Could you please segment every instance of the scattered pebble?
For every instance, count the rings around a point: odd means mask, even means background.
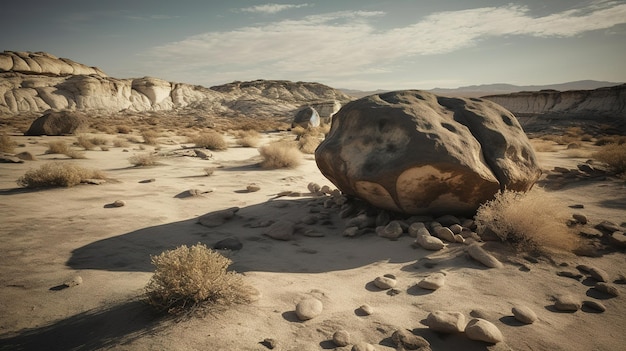
[[[392,334],[391,338],[398,350],[430,350],[430,344],[427,340],[420,336],[414,334],[408,331],[403,329],[398,329]]]
[[[512,312],[515,319],[521,322],[526,324],[530,324],[534,323],[537,319],[535,312],[528,307],[526,306],[516,306],[512,308]]]
[[[557,310],[562,311],[578,311],[581,307],[581,302],[575,298],[571,295],[567,294],[562,294],[554,296],[555,300],[554,306]]]
[[[459,224],[454,224],[449,227],[449,228],[455,235],[458,234],[459,234],[463,231],[463,227]]]
[[[302,321],[309,320],[318,316],[322,313],[323,305],[321,301],[313,297],[309,297],[302,300],[296,305],[296,309],[295,311],[298,317]]]
[[[333,342],[338,346],[341,347],[351,344],[351,339],[350,335],[347,331],[342,329],[335,332],[332,337]]]
[[[582,214],[577,213],[573,213],[575,214],[572,214],[572,217],[577,223],[582,224],[587,224],[588,222],[588,220],[586,216]]]
[[[600,282],[609,282],[609,274],[605,271],[599,268],[595,267],[589,267],[589,273],[593,279],[594,279]]]
[[[118,200],[114,201],[112,205],[115,207],[122,207],[126,205],[126,202],[123,200]]]
[[[292,222],[284,220],[279,220],[271,225],[267,228],[264,234],[269,237],[273,239],[285,241],[292,240],[295,228],[295,224]]]
[[[359,232],[359,228],[355,226],[351,226],[353,227],[349,227],[345,228],[342,234],[344,236],[348,237],[352,237],[356,236]]]
[[[389,275],[381,276],[375,278],[374,283],[377,287],[384,290],[393,288],[396,286],[397,282],[394,276],[387,274]]]
[[[445,333],[454,333],[461,332],[465,329],[466,321],[465,317],[462,313],[458,312],[435,311],[430,313],[429,314],[426,319],[426,325],[432,330]]]
[[[470,257],[486,266],[490,268],[500,268],[504,265],[496,258],[492,255],[485,251],[482,247],[477,244],[473,244],[468,247],[467,251]]]
[[[614,296],[618,296],[620,295],[619,291],[615,285],[608,283],[603,282],[599,282],[593,287],[597,290],[608,294]]]
[[[307,185],[307,189],[308,189],[310,193],[315,194],[319,193],[321,190],[321,186],[316,183],[312,182]]]
[[[616,246],[621,248],[625,248],[626,246],[626,233],[622,231],[614,231],[610,238],[611,243]]]
[[[444,286],[445,284],[445,275],[441,273],[434,273],[425,278],[418,283],[417,286],[424,289],[432,290],[436,290]]]
[[[578,273],[567,271],[558,271],[557,274],[559,276],[570,278],[577,280],[580,280],[583,276],[583,275]]]
[[[620,227],[616,224],[612,222],[604,220],[597,225],[596,226],[597,229],[604,230],[609,232],[612,233],[620,230]]]
[[[261,189],[260,186],[255,183],[250,183],[252,184],[247,185],[246,190],[249,192],[256,192],[260,190]]]
[[[398,221],[392,221],[384,227],[381,226],[376,228],[376,232],[378,236],[386,238],[393,240],[395,240],[401,236],[403,232],[403,231],[402,227]]]
[[[569,205],[570,208],[579,209],[583,209],[584,207],[584,205],[582,204],[572,204],[574,205]]]
[[[374,308],[367,304],[364,304],[360,306],[359,309],[361,311],[366,315],[370,315],[374,313]]]
[[[606,307],[600,302],[591,300],[585,300],[587,301],[583,301],[583,306],[600,312],[604,312],[606,311]]]
[[[483,341],[489,343],[497,343],[505,340],[500,330],[492,323],[486,320],[478,318],[473,318],[467,325],[465,329],[465,334],[469,339],[474,340]]]
[[[368,343],[362,342],[354,345],[353,346],[351,350],[354,351],[375,351],[375,350],[374,346]]]
[[[590,227],[584,227],[580,229],[579,234],[580,235],[589,238],[599,238],[603,236],[604,235],[600,230]]]
[[[454,234],[449,228],[441,226],[442,227],[438,227],[434,228],[435,236],[439,238],[448,242],[455,243],[456,241],[454,237]]]
[[[278,346],[278,342],[275,339],[271,338],[265,338],[261,344],[262,344],[269,349],[273,349],[277,347]]]

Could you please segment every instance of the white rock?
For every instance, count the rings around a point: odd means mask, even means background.
[[[465,333],[468,338],[472,340],[483,341],[489,343],[497,343],[505,340],[500,330],[492,323],[486,320],[479,318],[474,318],[469,322],[465,328]]]
[[[301,321],[309,320],[318,316],[322,313],[323,309],[323,305],[321,301],[315,298],[310,297],[302,300],[297,304],[295,310],[298,317]]]
[[[445,275],[441,273],[434,273],[425,278],[418,283],[417,286],[424,289],[432,290],[436,290],[444,286],[445,284]]]
[[[465,317],[462,313],[458,312],[435,311],[428,314],[426,321],[426,325],[431,329],[435,331],[446,333],[454,333],[461,332],[465,329],[466,321]]]

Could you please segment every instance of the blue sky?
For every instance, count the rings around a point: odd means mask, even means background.
[[[335,87],[365,90],[449,88],[476,84],[505,83],[522,85],[547,84],[587,79],[626,83],[626,0],[530,0],[526,1],[468,0],[411,1],[407,0],[327,0],[285,1],[124,0],[92,1],[57,0],[53,1],[31,1],[3,7],[0,13],[0,50],[44,51],[102,69],[111,76],[121,78],[151,76],[173,81],[210,86],[238,80],[281,79],[296,81],[315,81]]]

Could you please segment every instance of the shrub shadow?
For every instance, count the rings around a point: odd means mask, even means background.
[[[87,311],[49,325],[22,331],[17,336],[0,336],[0,349],[5,350],[69,350],[84,351],[111,347],[130,342],[145,335],[160,330],[164,325],[148,305],[140,301],[130,301],[104,309]]]

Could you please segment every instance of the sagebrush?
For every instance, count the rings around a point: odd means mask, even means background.
[[[480,206],[475,217],[478,234],[494,233],[502,240],[512,243],[514,247],[522,251],[533,251],[544,252],[554,250],[572,250],[576,248],[578,243],[577,238],[567,225],[569,214],[564,205],[547,193],[538,189],[525,193],[506,191],[497,194],[493,200],[487,202]]]
[[[257,150],[259,151],[264,160],[261,163],[261,167],[268,169],[290,168],[294,168],[301,164],[302,154],[298,149],[296,142],[284,141],[277,141],[263,146]]]
[[[190,247],[184,245],[172,250],[165,251],[158,255],[150,257],[156,271],[145,288],[148,303],[159,311],[177,315],[186,313],[203,312],[219,306],[251,301],[250,290],[244,283],[241,275],[232,271],[226,271],[233,261],[199,243]]]
[[[595,152],[592,156],[595,159],[608,165],[611,169],[617,173],[626,173],[626,144],[611,143],[601,146],[599,150]]]
[[[129,163],[133,165],[138,167],[143,166],[152,166],[157,165],[159,161],[159,157],[158,156],[153,154],[146,153],[144,154],[140,154],[134,155],[128,158]]]
[[[204,148],[215,151],[223,150],[227,150],[227,144],[222,134],[214,131],[207,131],[199,134],[191,138],[191,142],[195,144],[196,147]]]
[[[53,187],[69,187],[77,185],[88,179],[106,179],[106,174],[99,170],[84,168],[74,164],[57,162],[50,162],[44,164],[37,169],[32,169],[28,171],[17,180],[17,184],[23,187],[30,188]]]

